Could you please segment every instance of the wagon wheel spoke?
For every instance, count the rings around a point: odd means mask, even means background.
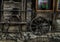
[[[31,29],[30,27],[31,32],[35,35],[41,35],[46,33],[49,32],[49,29],[51,25],[50,25],[49,21],[48,21],[45,19],[41,17],[40,17],[33,19],[30,24]]]

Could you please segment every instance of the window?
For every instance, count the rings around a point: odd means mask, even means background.
[[[57,11],[59,11],[60,9],[60,0],[57,0]]]
[[[53,0],[36,0],[36,10],[53,10]]]

